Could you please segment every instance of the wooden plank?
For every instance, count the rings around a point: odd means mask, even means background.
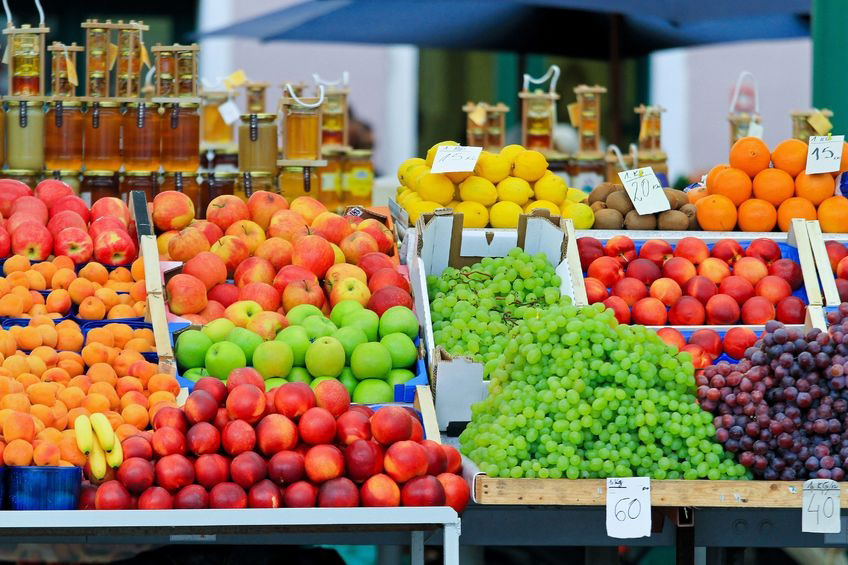
[[[827,306],[838,306],[841,302],[837,288],[835,284],[835,277],[828,257],[823,235],[821,231],[819,221],[807,221],[806,224],[810,244],[814,258],[819,280],[824,294],[824,300],[823,304]]]
[[[819,306],[823,304],[823,300],[819,284],[819,278],[816,271],[816,263],[810,243],[806,222],[802,219],[793,219],[790,225],[790,229],[787,236],[787,243],[795,247],[798,251],[800,267],[801,267],[804,285],[808,300],[808,305],[815,306]]]
[[[577,244],[577,236],[571,219],[567,219],[564,223],[566,236],[566,261],[571,281],[572,295],[574,298],[574,304],[578,306],[584,306],[588,305],[588,301],[584,282],[582,266],[581,266]]]
[[[656,480],[651,482],[651,500],[654,507],[702,507],[801,508],[803,482],[797,481],[762,481]],[[500,479],[479,475],[474,480],[475,498],[479,504],[506,505],[604,506],[606,495],[605,481],[601,479]],[[848,507],[848,499],[841,497],[842,507]]]
[[[433,441],[437,443],[441,443],[439,428],[431,389],[428,385],[417,385],[414,400],[414,407],[421,413],[425,435],[425,438]]]

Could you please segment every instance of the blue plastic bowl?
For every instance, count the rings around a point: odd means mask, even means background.
[[[7,487],[8,507],[12,510],[77,510],[82,480],[82,469],[74,467],[19,466],[21,467],[7,467]]]

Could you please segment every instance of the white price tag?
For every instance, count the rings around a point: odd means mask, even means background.
[[[838,483],[830,479],[810,479],[804,482],[802,500],[802,532],[819,533],[840,533],[841,528],[840,507],[840,488]]]
[[[643,168],[624,171],[618,173],[619,177],[637,212],[642,215],[664,211],[670,209],[670,204],[664,192],[660,183],[651,167],[643,167]]]
[[[806,174],[826,173],[839,171],[840,167],[844,136],[838,136],[826,135],[824,136],[810,136],[809,139],[806,166]]]
[[[754,137],[762,139],[764,131],[762,124],[752,121],[749,123],[748,136]]]
[[[651,490],[649,477],[632,477],[628,478],[606,478],[607,489],[606,496],[606,530],[609,537],[623,539],[649,537],[651,528]]]
[[[222,118],[227,125],[231,125],[239,120],[241,113],[237,105],[232,100],[228,100],[222,104],[217,108]]]
[[[482,149],[481,147],[460,146],[440,146],[437,150],[430,173],[473,172]]]

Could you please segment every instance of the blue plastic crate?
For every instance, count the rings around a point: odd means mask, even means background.
[[[78,467],[55,467],[21,466],[7,468],[7,491],[8,507],[12,510],[73,510],[77,508],[79,499],[82,477],[82,470]]]
[[[0,321],[0,325],[3,329],[7,329],[13,326],[28,326],[31,320],[26,318],[0,318],[1,322]],[[62,321],[70,319],[77,321],[71,316],[66,316],[53,320],[57,324]]]

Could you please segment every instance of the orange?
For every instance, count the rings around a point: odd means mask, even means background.
[[[32,463],[33,447],[30,443],[22,439],[15,439],[8,442],[3,451],[3,462],[9,466],[27,466]]]
[[[751,196],[752,188],[752,181],[744,171],[734,168],[728,168],[718,173],[711,187],[708,187],[708,194],[713,195],[722,195],[727,197],[736,207]]]
[[[728,231],[733,230],[736,224],[737,216],[737,211],[732,201],[727,197],[720,194],[713,194],[700,199],[696,205],[696,216],[699,224],[702,229],[708,231]]]
[[[759,172],[769,167],[771,159],[769,150],[767,146],[761,139],[754,137],[743,137],[736,141],[731,148],[729,156],[729,162],[731,167],[740,169],[746,173],[749,177],[753,177]]]
[[[775,148],[771,155],[774,167],[783,171],[794,177],[805,170],[808,147],[806,143],[797,139],[788,139],[779,143]]]
[[[11,272],[20,272],[29,270],[30,266],[30,262],[28,258],[22,255],[14,255],[4,261],[3,270],[4,274],[8,276]]]
[[[700,198],[702,198],[708,194],[706,187],[696,187],[686,192],[688,199],[689,203],[695,204]]]
[[[808,220],[813,220],[817,219],[817,215],[815,207],[807,199],[798,197],[793,197],[784,201],[778,208],[778,226],[781,231],[788,231],[792,218],[800,218]]]
[[[818,207],[817,214],[822,231],[826,233],[830,233],[845,232],[848,224],[848,198],[841,196],[833,196],[823,201]]]
[[[827,173],[823,173],[808,175],[803,171],[795,178],[795,196],[807,199],[815,206],[817,206],[826,199],[835,195],[835,181],[831,174]]]
[[[711,168],[707,175],[705,180],[705,184],[708,190],[713,185],[718,174],[724,170],[730,168],[730,165],[724,163],[722,164],[718,164]]]
[[[840,173],[843,172],[848,171],[848,142],[843,142],[842,152],[841,153],[840,170],[831,174],[835,177]]]
[[[79,276],[88,280],[103,285],[109,280],[109,274],[106,268],[102,264],[95,262],[90,262],[80,269]]]
[[[794,180],[790,174],[782,170],[774,168],[770,168],[764,170],[757,174],[753,181],[753,193],[756,198],[763,200],[775,206],[779,206],[784,200],[793,196],[795,188]]]
[[[132,264],[130,269],[132,277],[134,281],[144,281],[144,268],[143,259],[139,256]]]

